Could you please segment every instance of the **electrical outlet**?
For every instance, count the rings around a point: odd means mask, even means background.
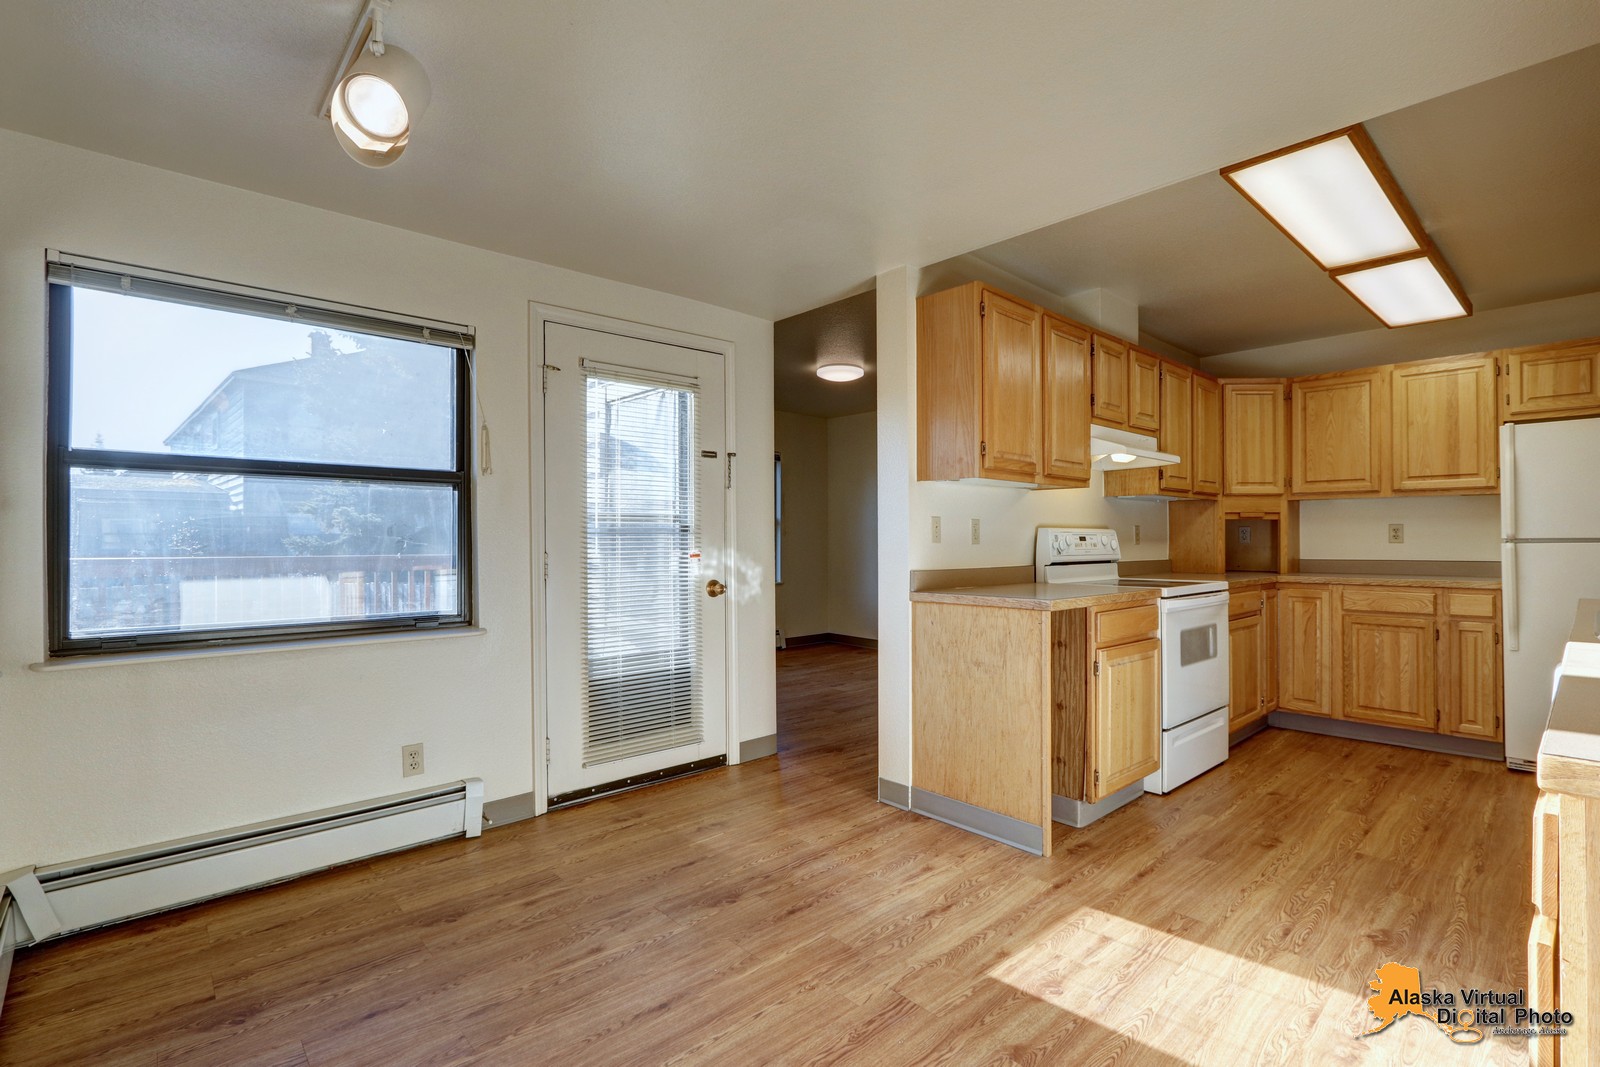
[[[980,533],[980,520],[976,518],[971,518],[971,543],[974,545],[980,544],[981,540]]]
[[[1404,543],[1404,524],[1400,523],[1392,523],[1388,525],[1388,542],[1392,544],[1399,544]]]
[[[1140,524],[1134,524],[1134,543],[1136,546],[1141,544],[1142,538],[1142,528]]]
[[[402,746],[402,770],[403,778],[422,774],[424,770],[423,743],[418,743]]]
[[[931,543],[938,544],[942,542],[942,522],[940,516],[933,516],[931,520]]]
[[[1238,542],[1241,544],[1247,544],[1251,542],[1251,528],[1245,524],[1238,527]]]

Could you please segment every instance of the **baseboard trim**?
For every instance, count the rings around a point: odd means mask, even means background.
[[[899,783],[880,777],[878,781],[878,798],[879,802],[907,811],[911,810],[910,786]]]
[[[1229,734],[1229,749],[1269,728],[1268,716],[1263,716]]]
[[[740,741],[739,758],[741,764],[776,755],[778,750],[778,741],[776,733],[772,734]]]
[[[527,793],[485,802],[483,809],[484,828],[497,828],[534,817],[536,813],[536,800],[534,792]]]
[[[1274,711],[1267,718],[1268,725],[1303,732],[1390,745],[1425,751],[1504,762],[1504,744],[1427,733],[1290,712]]]
[[[785,643],[780,651],[826,644],[838,644],[872,650],[877,650],[879,643],[877,639],[827,632],[785,638]]]
[[[959,828],[1036,855],[1043,855],[1044,828],[1030,823],[912,786],[909,810]]]
[[[4,1004],[7,985],[19,938],[17,930],[17,924],[10,896],[0,888],[0,1018],[3,1018]]]
[[[1052,820],[1076,828],[1082,828],[1136,800],[1146,792],[1142,778],[1096,803],[1089,803],[1052,794],[1051,803]]]

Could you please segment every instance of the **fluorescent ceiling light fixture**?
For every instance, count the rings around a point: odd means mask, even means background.
[[[1425,238],[1422,228],[1363,127],[1357,126],[1223,169],[1222,175],[1326,270],[1422,249]]]
[[[1399,257],[1377,265],[1361,266],[1334,273],[1333,277],[1359,301],[1388,326],[1398,327],[1471,315],[1471,305],[1448,270],[1424,252],[1410,257]]]
[[[840,362],[830,362],[819,365],[816,371],[818,377],[831,382],[846,382],[853,381],[863,378],[865,371],[859,364]]]
[[[408,145],[414,125],[426,109],[431,96],[431,85],[420,63],[409,52],[384,42],[383,21],[390,0],[370,0],[358,21],[323,113],[331,120],[337,142],[351,158],[367,167],[386,167],[398,159]]]

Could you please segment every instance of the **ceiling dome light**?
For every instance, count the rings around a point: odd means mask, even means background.
[[[831,382],[847,382],[861,379],[865,373],[864,368],[858,364],[838,362],[823,363],[818,367],[816,372],[818,377]]]
[[[409,142],[414,125],[427,108],[431,95],[431,84],[420,63],[409,52],[383,41],[382,17],[387,3],[372,3],[357,31],[360,35],[371,22],[364,46],[354,50],[354,59],[345,68],[333,88],[327,110],[338,143],[351,158],[365,166],[376,168],[388,166],[401,156]]]

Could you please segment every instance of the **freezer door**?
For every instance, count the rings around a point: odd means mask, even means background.
[[[1502,566],[1504,627],[1505,743],[1507,760],[1533,763],[1550,709],[1555,668],[1561,661],[1579,599],[1600,597],[1600,542],[1548,544],[1509,543],[1503,546]]]
[[[1502,537],[1509,539],[1600,539],[1600,495],[1592,489],[1596,466],[1600,463],[1600,419],[1582,419],[1559,422],[1503,425],[1501,441],[1502,490]]]

